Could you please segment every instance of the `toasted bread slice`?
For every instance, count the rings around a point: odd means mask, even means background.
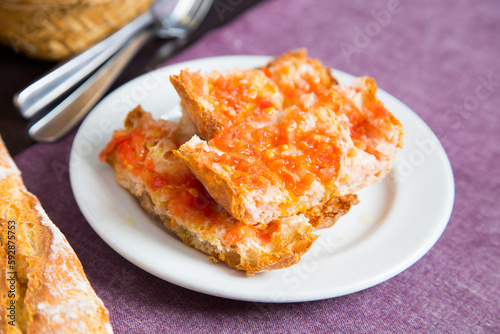
[[[178,236],[187,244],[234,268],[245,271],[250,274],[263,271],[284,268],[297,263],[302,255],[310,248],[317,236],[313,229],[329,227],[353,205],[357,203],[356,195],[336,199],[326,206],[306,213],[275,220],[267,224],[245,224],[235,219],[216,202],[211,197],[185,164],[171,152],[178,147],[174,139],[178,124],[162,120],[153,120],[150,114],[138,107],[130,112],[125,122],[125,129],[116,131],[113,138],[100,155],[100,160],[105,161],[114,169],[117,182],[140,200],[144,208],[163,222],[166,227]]]
[[[378,179],[379,165],[375,157],[357,148],[352,142],[345,119],[336,115],[326,108],[304,111],[294,106],[282,111],[275,110],[273,114],[259,122],[243,123],[225,129],[207,143],[196,136],[173,152],[188,165],[196,176],[205,186],[213,198],[237,219],[249,224],[257,222],[266,223],[281,217],[293,215],[322,205],[333,197],[347,195]]]
[[[202,137],[210,139],[214,136],[223,128],[242,121],[256,114],[263,113],[269,107],[281,109],[283,105],[283,96],[279,91],[278,86],[261,71],[237,69],[225,75],[215,71],[203,76],[199,72],[190,72],[186,70],[182,70],[179,75],[171,75],[171,81],[181,98],[182,102],[186,107],[192,119],[197,126]]]
[[[300,84],[300,72],[289,58],[296,60],[300,58],[288,55],[270,63],[269,68],[273,69],[273,80],[280,89],[292,77],[297,83],[297,94],[288,93],[292,86],[284,88],[284,105],[293,104],[282,111],[272,107],[258,110],[254,113],[246,109],[228,122],[224,115],[219,117],[221,126],[209,133],[205,131],[211,140],[203,140],[196,136],[173,152],[186,163],[216,201],[237,219],[249,224],[256,222],[265,223],[284,216],[293,215],[322,205],[335,197],[350,194],[383,178],[390,170],[396,153],[402,145],[403,127],[375,96],[377,87],[373,79],[365,77],[356,79],[353,86],[336,85],[332,82],[316,86]],[[197,101],[204,101],[204,106],[210,101],[211,119],[218,118],[218,106],[224,103],[210,95],[210,99],[197,95],[196,90],[187,95],[180,95],[187,108]],[[203,114],[196,110],[189,110],[202,135],[205,126]],[[217,74],[217,81],[225,80],[232,82],[232,72],[225,75]],[[196,82],[211,82],[213,74],[203,78],[198,72]],[[287,66],[293,74],[290,78],[285,75]],[[184,71],[183,76],[189,76],[189,72]],[[306,68],[315,68],[306,64]]]

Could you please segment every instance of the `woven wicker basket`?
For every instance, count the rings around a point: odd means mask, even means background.
[[[0,0],[0,43],[9,46],[16,52],[22,53],[30,57],[47,60],[60,60],[83,50],[106,37],[129,22],[149,8],[153,0]]]

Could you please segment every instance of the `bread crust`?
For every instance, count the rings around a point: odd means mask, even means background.
[[[2,269],[0,273],[0,333],[112,333],[108,311],[91,286],[77,256],[60,230],[50,221],[37,198],[26,190],[19,172],[0,137],[0,224],[1,232],[0,263]],[[14,305],[13,310],[6,307]]]
[[[344,215],[348,213],[352,206],[360,203],[356,194],[349,194],[347,195],[334,197],[328,200],[320,206],[316,206],[304,212],[305,216],[309,219],[309,222],[316,230],[330,228]]]
[[[196,96],[187,78],[181,78],[184,74],[182,73],[178,75],[173,75],[169,78],[181,99],[183,107],[188,111],[191,118],[198,128],[200,135],[204,138],[212,138],[223,126],[223,125],[212,111],[203,105],[202,100]]]

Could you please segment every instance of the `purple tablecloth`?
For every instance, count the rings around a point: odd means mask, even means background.
[[[294,333],[327,332],[364,333],[500,333],[500,206],[497,202],[500,198],[500,114],[500,7],[497,0],[461,1],[330,1],[275,0],[260,3],[235,20],[208,34],[167,63],[217,55],[248,54],[276,55],[294,48],[307,47],[310,55],[335,68],[357,75],[375,76],[379,86],[401,100],[422,117],[438,136],[449,156],[453,168],[456,187],[454,210],[446,230],[434,246],[421,260],[399,275],[372,288],[342,297],[312,302],[289,304],[263,304],[222,299],[187,290],[159,279],[128,262],[104,243],[83,218],[73,198],[68,179],[68,155],[74,134],[57,144],[38,144],[15,157],[29,189],[37,195],[51,218],[67,237],[81,260],[90,281],[109,309],[115,333],[214,333],[267,332]],[[237,1],[217,0],[221,21]]]

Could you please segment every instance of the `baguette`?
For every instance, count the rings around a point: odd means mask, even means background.
[[[176,123],[163,120],[155,120],[139,106],[127,115],[124,129],[115,131],[112,139],[101,153],[99,159],[107,163],[113,168],[117,182],[138,198],[144,208],[156,217],[185,243],[209,255],[212,260],[225,262],[230,267],[245,271],[250,275],[260,272],[288,267],[298,262],[303,254],[310,248],[317,236],[313,233],[315,229],[329,227],[353,205],[357,203],[357,198],[353,196],[346,197],[332,203],[326,212],[309,213],[309,217],[303,214],[278,219],[265,225],[256,223],[251,225],[244,224],[233,217],[211,198],[203,186],[195,177],[187,166],[171,152],[179,146],[173,139],[178,131]]]
[[[0,333],[112,333],[108,311],[102,301],[98,298],[87,279],[79,259],[60,230],[50,221],[37,198],[26,190],[19,172],[0,137],[0,216],[1,234],[0,263],[2,269],[0,273],[0,298],[2,306],[0,310]]]
[[[195,136],[173,153],[186,163],[216,201],[238,220],[250,224],[257,222],[265,223],[281,217],[293,215],[324,205],[336,197],[348,195],[380,180],[390,171],[396,153],[402,146],[402,126],[375,96],[377,88],[373,79],[364,77],[355,80],[352,87],[336,84],[333,78],[329,80],[321,63],[310,60],[303,52],[286,54],[271,61],[264,69],[248,70],[244,73],[253,79],[247,82],[254,82],[260,76],[255,73],[268,72],[266,77],[276,84],[282,96],[284,110],[278,104],[262,109],[255,103],[248,103],[246,96],[230,95],[235,99],[241,98],[242,104],[227,101],[219,91],[225,88],[231,95],[239,81],[234,81],[235,74],[242,81],[242,70],[225,74],[211,72],[205,76],[185,70],[178,76],[172,76],[171,80],[198,128],[202,138]],[[255,88],[252,100],[263,100],[267,94]],[[214,123],[223,125],[211,128],[205,126]],[[228,119],[228,113],[236,116]]]

